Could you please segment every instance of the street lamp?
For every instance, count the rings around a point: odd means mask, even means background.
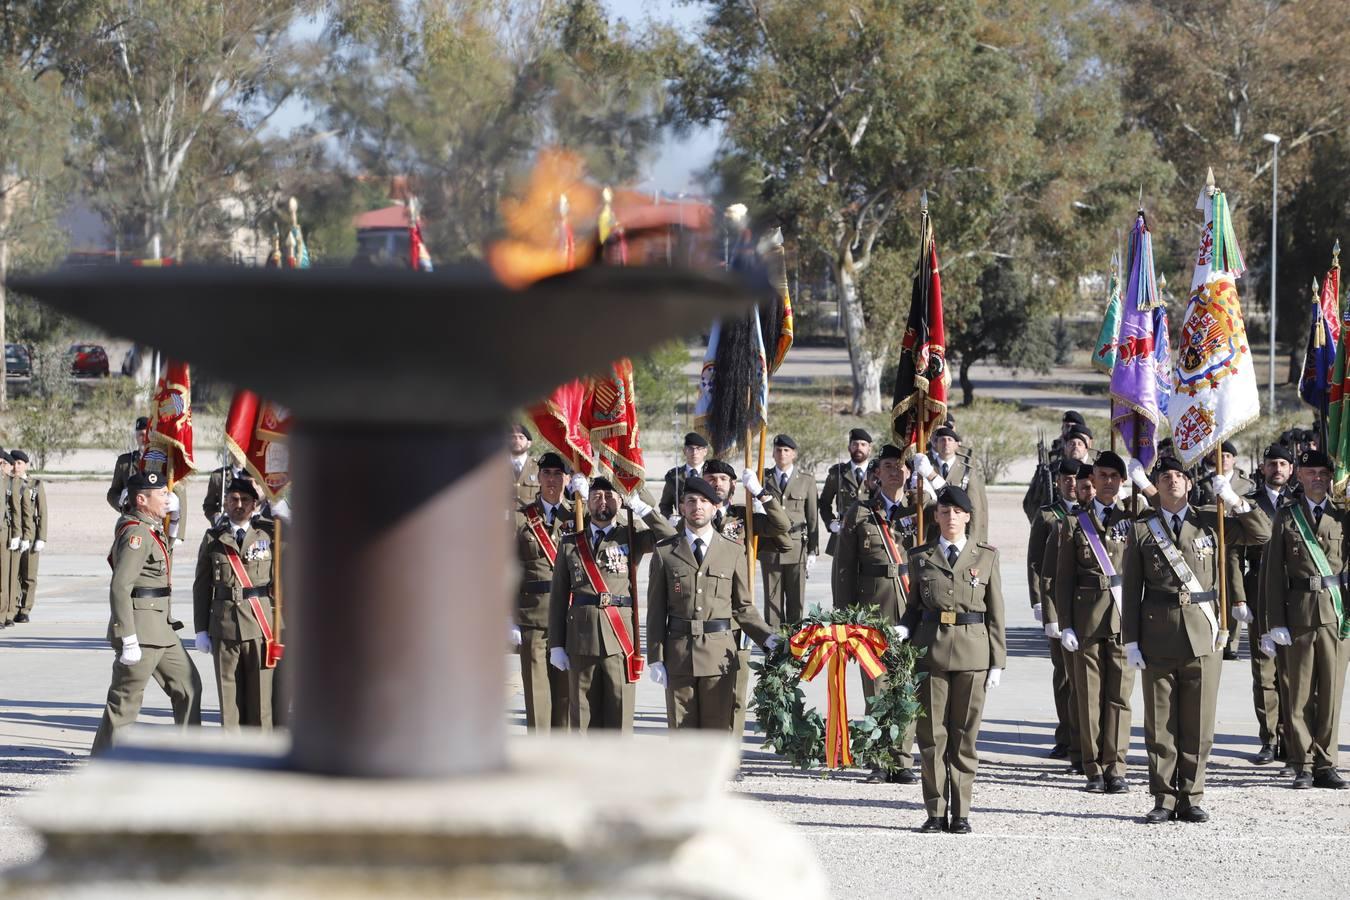
[[[1262,139],[1273,144],[1271,229],[1270,248],[1271,258],[1269,316],[1269,363],[1268,412],[1273,415],[1276,411],[1275,398],[1276,291],[1277,259],[1278,170],[1279,148],[1281,136],[1271,133],[1265,133]]]

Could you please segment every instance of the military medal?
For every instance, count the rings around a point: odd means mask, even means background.
[[[603,562],[604,570],[608,572],[616,573],[627,572],[626,560],[620,547],[615,545],[611,545],[604,548],[603,553]]]
[[[969,569],[970,579],[970,584],[973,588],[979,585],[979,574],[977,566]]]

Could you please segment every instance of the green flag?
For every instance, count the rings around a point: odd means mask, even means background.
[[[1119,330],[1121,319],[1121,298],[1118,255],[1113,254],[1111,271],[1108,287],[1108,301],[1102,325],[1095,345],[1092,362],[1095,367],[1108,375],[1112,373],[1116,362]]]

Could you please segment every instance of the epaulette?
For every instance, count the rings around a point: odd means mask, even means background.
[[[680,535],[678,534],[662,539],[654,545],[659,548],[660,547],[672,546],[679,542]],[[564,538],[566,541],[568,538]]]
[[[977,541],[976,544],[979,547],[987,549],[998,553],[998,548],[991,544],[985,542],[981,542]]]
[[[273,533],[275,529],[275,519],[255,515],[252,520],[251,524],[255,528],[269,534]]]
[[[560,544],[572,543],[576,544],[576,532],[565,534],[561,537]]]

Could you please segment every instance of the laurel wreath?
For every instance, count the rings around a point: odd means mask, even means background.
[[[890,638],[891,626],[876,606],[854,607],[825,612],[815,605],[804,619],[780,631],[782,639],[763,661],[749,664],[758,675],[750,704],[764,736],[764,744],[802,770],[824,766],[826,722],[816,708],[806,709],[804,692],[799,683],[805,662],[793,656],[788,648],[789,638],[800,630],[820,625],[860,625],[874,627]],[[881,659],[887,671],[886,689],[867,700],[866,716],[849,722],[850,748],[856,766],[893,772],[900,768],[901,739],[906,727],[924,713],[916,691],[924,673],[915,672],[916,662],[926,651],[891,639]]]

